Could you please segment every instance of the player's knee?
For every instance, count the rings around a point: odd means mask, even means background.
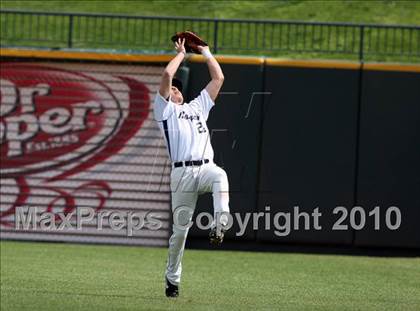
[[[228,179],[227,176],[226,172],[222,169],[220,168],[217,173],[216,180],[219,182],[227,182]]]
[[[220,174],[219,180],[221,184],[222,188],[222,189],[227,191],[228,187],[229,187],[227,174],[226,173],[225,171],[222,171]]]
[[[213,184],[213,192],[217,191],[218,192],[228,191],[228,178],[226,172],[222,169],[221,168],[217,171]]]
[[[180,227],[180,226],[174,224],[173,227],[173,236],[178,239],[185,239],[187,237],[188,231],[189,228]]]

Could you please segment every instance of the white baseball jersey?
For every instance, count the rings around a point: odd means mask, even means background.
[[[190,102],[179,105],[171,101],[170,97],[168,101],[157,92],[154,103],[154,116],[165,136],[168,151],[172,162],[199,160],[208,159],[212,162],[214,154],[210,139],[210,134],[206,122],[208,118],[209,112],[214,105],[214,103],[207,91],[203,89],[198,96]]]

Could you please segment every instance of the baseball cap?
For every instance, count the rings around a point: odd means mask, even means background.
[[[178,79],[177,78],[173,78],[172,81],[172,86],[178,87],[177,88],[181,93],[183,90],[183,86],[182,82]]]

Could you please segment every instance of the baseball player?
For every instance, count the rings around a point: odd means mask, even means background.
[[[224,231],[219,228],[227,225],[229,208],[228,179],[225,171],[213,162],[213,150],[211,145],[209,131],[206,123],[211,109],[224,81],[224,75],[218,63],[207,46],[198,46],[199,50],[206,59],[211,78],[211,80],[195,99],[185,104],[182,92],[182,83],[173,76],[186,56],[185,39],[179,39],[174,43],[177,54],[169,63],[163,73],[159,89],[154,102],[154,116],[165,137],[168,150],[172,165],[170,185],[172,194],[173,233],[169,240],[169,252],[165,276],[166,286],[165,292],[167,297],[178,297],[182,266],[182,259],[188,230],[199,194],[207,192],[213,192],[214,215],[222,226],[217,226],[214,221],[210,234],[210,243],[219,244],[223,241]]]

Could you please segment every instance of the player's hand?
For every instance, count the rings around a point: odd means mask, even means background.
[[[207,50],[210,51],[209,46],[197,46],[197,48],[201,54],[203,51],[203,50]]]
[[[185,43],[185,38],[183,39],[179,38],[175,44],[175,48],[178,53],[182,53],[186,54],[186,50],[184,45]]]

